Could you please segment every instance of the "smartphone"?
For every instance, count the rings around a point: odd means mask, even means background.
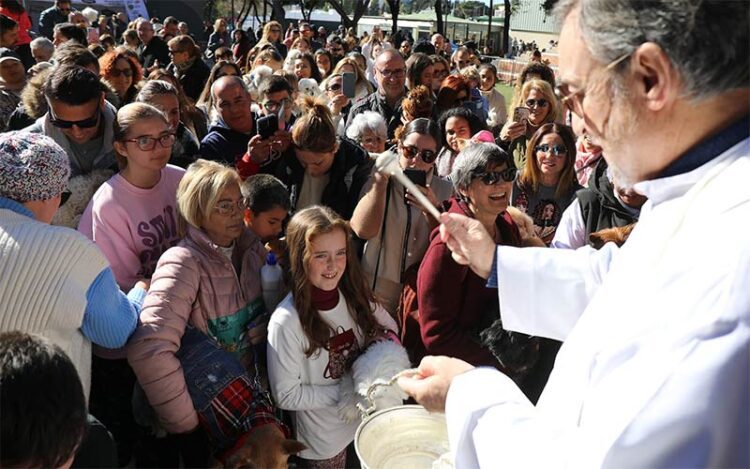
[[[530,115],[530,111],[528,108],[524,107],[517,107],[514,111],[513,117],[513,121],[515,122],[519,122],[528,121],[529,115]]]
[[[342,91],[343,95],[351,99],[355,98],[355,92],[356,78],[354,73],[350,72],[344,72],[342,75]]]
[[[411,180],[414,184],[423,187],[427,187],[426,176],[426,172],[421,170],[407,168],[403,170],[405,176]]]
[[[261,136],[263,140],[270,138],[278,129],[278,118],[276,114],[271,114],[266,116],[260,117],[257,121],[257,134]]]

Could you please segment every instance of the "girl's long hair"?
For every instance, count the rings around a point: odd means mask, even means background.
[[[366,281],[357,257],[349,224],[328,207],[320,206],[312,206],[295,214],[290,221],[287,230],[287,240],[289,252],[291,283],[291,291],[304,333],[309,343],[305,353],[308,358],[327,346],[328,340],[336,331],[325,322],[312,304],[312,285],[309,280],[309,264],[312,258],[312,242],[316,236],[340,230],[346,234],[347,264],[338,286],[347,304],[349,313],[362,333],[367,336],[375,332],[378,326],[374,313],[375,298]]]

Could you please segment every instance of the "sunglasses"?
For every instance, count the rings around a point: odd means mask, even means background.
[[[161,147],[166,148],[171,148],[175,140],[175,135],[170,133],[158,137],[142,136],[126,140],[123,141],[135,143],[140,150],[145,151],[149,151],[153,150],[158,142]]]
[[[551,146],[548,144],[541,144],[535,147],[536,152],[542,152],[552,154],[556,156],[567,155],[567,148],[563,145],[557,145]]]
[[[497,184],[501,182],[511,182],[515,181],[518,171],[516,168],[507,168],[507,169],[500,171],[483,172],[475,174],[475,177],[479,177],[483,184],[488,186],[492,186]]]
[[[536,106],[541,107],[545,107],[548,105],[548,101],[545,99],[527,99],[525,103],[527,107],[531,108]]]
[[[432,164],[436,160],[437,156],[437,152],[430,150],[421,150],[414,146],[402,146],[402,154],[408,159],[412,159],[418,156],[427,164]]]
[[[55,127],[63,129],[71,129],[74,125],[80,129],[89,128],[95,127],[99,121],[100,111],[98,107],[92,117],[83,120],[77,121],[70,121],[58,119],[52,113],[50,108],[50,123]]]
[[[327,91],[337,91],[341,90],[342,86],[340,83],[333,83],[335,84],[330,84],[327,89],[329,90]]]
[[[130,69],[124,69],[122,70],[115,68],[111,70],[110,75],[113,77],[119,77],[124,75],[126,77],[132,77],[134,72]]]

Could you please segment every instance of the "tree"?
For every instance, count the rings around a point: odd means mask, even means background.
[[[444,0],[435,0],[434,6],[436,17],[436,26],[437,32],[446,37],[446,33],[445,29],[446,25],[444,25],[443,18],[443,13],[442,9]]]
[[[327,3],[340,15],[343,26],[347,29],[351,27],[356,29],[357,24],[361,18],[367,11],[370,4],[370,0],[354,0],[352,5],[345,5],[346,2],[342,0],[327,0]],[[347,11],[353,11],[352,17],[349,17]]]
[[[509,34],[511,22],[511,17],[513,13],[517,11],[521,4],[521,0],[504,0],[504,23],[503,28],[502,51],[502,55],[506,55],[509,50],[510,46],[510,36]]]
[[[401,0],[386,0],[391,13],[392,25],[391,34],[394,35],[398,32],[398,18],[400,7]],[[400,45],[394,45],[397,47]]]

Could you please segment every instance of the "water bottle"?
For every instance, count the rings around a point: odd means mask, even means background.
[[[272,313],[280,301],[284,288],[282,276],[282,270],[277,261],[276,256],[272,253],[268,253],[266,259],[266,263],[261,269],[261,286],[264,303],[268,312]]]

